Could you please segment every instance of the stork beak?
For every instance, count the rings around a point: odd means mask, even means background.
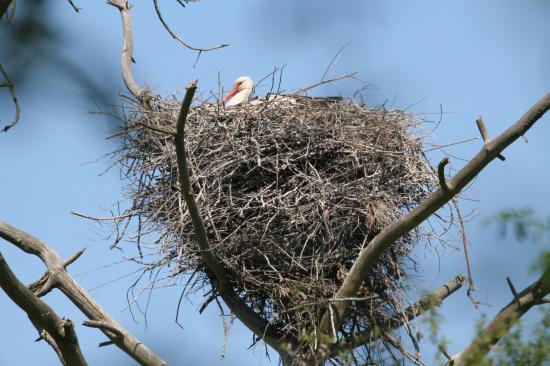
[[[224,96],[223,101],[224,103],[236,94],[238,93],[238,91],[237,87],[234,87]]]

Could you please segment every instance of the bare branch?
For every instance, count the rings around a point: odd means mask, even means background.
[[[82,8],[77,7],[73,1],[72,0],[68,0],[68,1],[71,6],[75,11],[76,12],[78,13],[81,9]]]
[[[107,337],[117,346],[142,365],[155,366],[167,365],[164,361],[113,319],[68,273],[65,268],[71,261],[75,260],[79,253],[74,255],[66,261],[62,261],[58,254],[54,251],[52,247],[29,234],[1,221],[0,222],[0,237],[13,244],[25,252],[38,256],[46,265],[48,270],[47,279],[51,286],[60,289],[90,320],[103,322],[109,325],[110,330],[100,328]],[[116,328],[116,332],[111,330]]]
[[[444,171],[445,166],[449,163],[449,159],[448,157],[444,157],[438,165],[438,177],[441,188],[446,192],[449,192],[449,188],[445,177],[445,169]]]
[[[7,73],[4,69],[0,63],[0,72],[5,79],[5,83],[0,84],[0,87],[8,87],[15,107],[15,115],[14,119],[1,130],[2,132],[6,132],[11,128],[18,123],[20,116],[20,107],[17,96],[16,96],[14,84],[12,82]],[[0,19],[3,15],[1,3],[0,6]],[[9,6],[10,1],[6,2]]]
[[[300,94],[304,92],[315,88],[321,85],[347,78],[353,78],[357,73],[358,72],[354,72],[352,73],[348,73],[341,75],[341,76],[326,80],[323,80],[319,82],[304,88],[298,90],[288,95],[292,96]]]
[[[188,170],[186,146],[185,143],[185,126],[188,112],[195,92],[197,87],[197,81],[193,81],[188,85],[186,94],[182,103],[177,122],[177,135],[175,141],[178,171],[181,190],[182,195],[185,201],[190,215],[202,256],[206,264],[214,275],[212,280],[217,290],[226,304],[235,315],[253,332],[282,355],[286,354],[286,349],[282,339],[267,322],[251,309],[235,294],[226,274],[223,266],[213,252],[209,242],[205,226],[193,194]]]
[[[164,27],[169,34],[175,39],[183,45],[188,48],[195,51],[202,52],[216,50],[230,45],[228,44],[221,44],[217,46],[209,48],[200,48],[194,47],[189,44],[182,39],[174,32],[171,29],[165,21],[162,16],[160,9],[158,5],[158,0],[154,0],[154,6],[158,17]]]
[[[345,279],[342,285],[334,297],[343,298],[355,296],[367,275],[384,251],[400,237],[419,225],[426,219],[447,203],[481,172],[490,162],[508,146],[522,135],[537,122],[544,113],[550,109],[550,92],[540,100],[518,121],[495,139],[485,144],[482,150],[467,163],[448,183],[449,191],[447,192],[442,189],[438,189],[413,210],[396,221],[381,232],[374,238],[368,244],[360,253]],[[345,317],[346,311],[350,303],[348,300],[334,303],[336,328],[339,329]],[[330,334],[331,325],[328,309],[324,314],[319,329],[321,334]]]
[[[534,283],[523,290],[495,316],[465,349],[460,353],[452,358],[447,365],[460,366],[470,365],[486,356],[502,337],[508,334],[510,328],[519,321],[520,318],[534,306],[545,303],[544,298],[550,291],[550,267],[547,267],[542,276]]]
[[[488,144],[491,140],[487,129],[481,116],[476,117],[476,123],[480,133],[483,139],[485,144]],[[505,157],[501,154],[497,154],[497,158],[503,161],[505,161]]]
[[[157,132],[173,136],[176,136],[176,131],[172,130],[170,130],[155,126],[151,125],[141,122],[137,121],[135,124],[140,126],[151,130]]]
[[[50,343],[58,355],[63,365],[85,366],[87,363],[80,349],[73,324],[70,320],[60,319],[52,309],[18,280],[9,267],[1,253],[0,254],[0,286],[15,304],[25,311],[33,323],[39,330],[42,337]]]
[[[130,11],[130,5],[128,1],[124,0],[108,0],[107,3],[119,9],[121,16],[123,28],[123,47],[121,57],[121,67],[123,79],[127,88],[136,98],[140,97],[143,91],[135,81],[131,69],[133,49],[133,36]]]

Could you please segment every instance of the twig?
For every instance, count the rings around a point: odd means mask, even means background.
[[[38,328],[41,333],[42,338],[47,340],[57,353],[62,363],[65,365],[85,366],[87,363],[80,349],[73,324],[70,320],[66,320],[59,318],[55,312],[37,296],[33,293],[16,278],[0,252],[0,286],[15,304],[25,311],[33,323]]]
[[[468,276],[467,278],[468,284],[467,296],[468,296],[473,304],[477,309],[479,302],[473,296],[473,292],[475,288],[474,282],[472,274],[469,256],[468,251],[468,243],[464,221],[456,199],[454,197],[451,201],[454,206],[456,210],[459,224],[459,228],[462,238],[464,253],[466,264]]]
[[[135,81],[132,73],[131,66],[133,60],[132,56],[133,52],[133,37],[129,2],[125,0],[107,0],[107,3],[119,9],[121,16],[123,28],[123,47],[121,57],[121,69],[124,82],[129,91],[137,98],[139,98],[143,91]]]
[[[174,130],[170,130],[155,126],[151,125],[141,122],[137,121],[135,124],[148,129],[161,133],[173,136],[176,136],[176,131]]]
[[[191,50],[198,51],[199,53],[218,49],[229,46],[229,44],[221,44],[217,46],[209,48],[200,48],[194,47],[189,44],[182,39],[174,32],[171,29],[165,21],[162,16],[160,9],[158,5],[158,0],[154,0],[154,6],[158,17],[164,27],[169,34],[175,39],[183,45]]]
[[[321,79],[321,82],[325,81],[326,78],[330,72],[332,68],[335,64],[336,62],[339,58],[342,52],[349,44],[350,43],[346,43],[345,45],[340,48],[331,61],[327,67]]]
[[[214,274],[213,281],[217,290],[231,311],[253,332],[282,355],[286,354],[287,350],[281,340],[281,336],[266,322],[235,294],[226,274],[223,266],[213,252],[209,242],[205,226],[194,196],[189,176],[185,138],[185,128],[187,116],[197,87],[197,81],[193,81],[188,86],[179,114],[177,122],[177,135],[175,139],[177,162],[181,192],[187,206],[195,232],[198,244],[201,250],[201,254],[207,266]]]
[[[330,83],[336,81],[347,78],[353,78],[357,73],[358,72],[355,72],[351,73],[347,73],[335,78],[326,80],[323,80],[310,86],[300,89],[288,95],[292,96],[300,94],[304,92],[312,89],[324,84]]]
[[[6,83],[0,84],[0,87],[7,87],[9,88],[12,99],[15,106],[15,115],[14,119],[1,130],[2,132],[6,132],[11,128],[18,123],[20,116],[20,107],[17,96],[16,96],[14,84],[12,82],[7,73],[4,69],[0,63],[0,72],[5,79]],[[8,5],[9,5],[10,1],[7,1]],[[0,11],[0,19],[2,13]]]
[[[488,144],[491,140],[487,129],[481,116],[476,117],[476,123],[480,133],[484,141],[484,144]],[[505,161],[505,157],[500,154],[497,154],[496,157],[502,161]]]
[[[517,305],[520,306],[521,304],[519,300],[518,294],[512,282],[510,277],[508,276],[506,279],[508,285],[513,295],[514,300],[515,300]]]
[[[142,365],[155,366],[165,366],[166,362],[159,357],[112,318],[68,273],[65,268],[74,257],[77,257],[78,253],[73,256],[66,261],[62,261],[58,254],[52,247],[27,233],[16,228],[4,222],[0,221],[0,237],[16,246],[26,252],[37,256],[46,264],[48,271],[48,281],[51,281],[52,286],[62,291],[90,320],[101,321],[108,323],[110,327],[118,330],[123,336],[119,337],[112,332],[102,330],[107,337],[118,347],[139,363]]]
[[[341,286],[334,297],[339,298],[352,297],[356,295],[366,277],[385,250],[404,234],[415,228],[439,209],[446,204],[470,182],[499,154],[508,146],[521,136],[537,122],[550,108],[550,92],[528,110],[517,122],[493,140],[485,144],[482,150],[475,156],[448,182],[449,192],[439,189],[431,194],[413,210],[387,227],[374,238],[369,243],[360,253]],[[334,303],[336,329],[339,329],[344,320],[347,309],[350,304],[349,300]],[[325,310],[320,326],[321,334],[329,335],[331,326],[330,314]]]
[[[449,192],[450,190],[447,183],[445,176],[445,169],[444,171],[445,166],[449,163],[449,159],[448,157],[444,157],[440,162],[438,165],[438,177],[441,188],[446,192]]]
[[[69,3],[74,10],[78,13],[81,9],[82,8],[77,7],[72,0],[68,0]]]

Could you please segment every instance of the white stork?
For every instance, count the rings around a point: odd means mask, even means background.
[[[252,92],[253,86],[253,82],[251,78],[247,76],[240,76],[234,83],[233,88],[223,97],[223,102],[226,107],[236,106],[244,102],[247,102]]]

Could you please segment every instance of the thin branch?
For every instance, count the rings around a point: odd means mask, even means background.
[[[502,337],[508,334],[510,328],[519,321],[520,318],[534,306],[544,303],[544,297],[550,293],[550,265],[537,281],[523,290],[494,317],[465,349],[457,355],[452,358],[447,365],[462,366],[471,365],[482,359],[486,356]]]
[[[409,213],[403,216],[387,227],[368,243],[360,253],[334,298],[341,298],[352,297],[356,295],[366,277],[385,250],[390,246],[400,237],[416,227],[447,203],[469,183],[499,154],[508,146],[521,136],[537,122],[550,108],[550,92],[540,100],[532,107],[513,125],[495,139],[485,144],[482,150],[471,159],[454,177],[447,182],[449,192],[439,189],[432,193],[421,203]],[[350,301],[334,302],[336,329],[339,329],[345,319],[345,315]],[[319,329],[322,334],[330,335],[331,327],[328,309],[324,314]]]
[[[82,8],[77,7],[73,1],[72,0],[68,0],[68,1],[71,6],[75,11],[76,12],[78,13],[81,9]]]
[[[71,302],[76,306],[91,320],[98,321],[102,321],[109,325],[112,329],[117,329],[117,334],[111,331],[106,331],[102,329],[103,333],[117,346],[140,364],[151,366],[162,366],[167,365],[165,361],[155,354],[146,346],[113,319],[69,274],[64,267],[79,254],[74,255],[66,261],[62,260],[52,247],[29,234],[1,221],[0,222],[0,237],[16,246],[20,249],[30,254],[36,255],[45,263],[48,270],[48,280],[53,288],[57,288],[64,293]],[[122,338],[118,336],[118,333],[122,334]]]
[[[137,98],[139,98],[143,91],[135,81],[133,76],[131,66],[133,58],[132,59],[133,49],[133,36],[130,11],[130,5],[128,1],[124,0],[107,0],[107,3],[119,9],[121,16],[123,28],[123,47],[121,57],[121,69],[124,82],[129,91]]]
[[[138,125],[147,129],[157,132],[173,136],[176,136],[176,131],[172,130],[166,129],[159,127],[151,125],[139,121],[134,123],[136,124],[134,125]]]
[[[468,252],[468,243],[465,226],[461,211],[459,208],[458,202],[454,196],[451,201],[454,206],[456,210],[459,224],[459,230],[462,237],[462,241],[467,270],[468,277],[467,278],[468,286],[467,295],[468,297],[476,308],[478,307],[479,303],[473,296],[473,292],[475,288],[474,282],[472,274],[470,262],[470,258]]]
[[[512,282],[510,277],[508,276],[506,279],[508,285],[513,295],[514,300],[515,300],[517,305],[520,306],[521,304],[519,300],[518,294]]]
[[[349,44],[350,43],[347,43],[339,49],[327,67],[321,79],[322,82],[325,81],[332,68],[335,64],[336,62],[339,58],[343,51]]]
[[[262,318],[249,307],[234,291],[223,266],[215,255],[211,248],[205,226],[194,196],[189,176],[185,138],[185,124],[192,100],[197,87],[197,81],[193,81],[188,86],[179,114],[177,122],[177,134],[175,142],[178,169],[181,192],[190,215],[197,240],[204,261],[214,275],[212,279],[218,292],[232,312],[253,332],[282,355],[287,352],[281,336]]]
[[[0,87],[8,87],[15,107],[15,115],[14,119],[1,130],[2,132],[6,132],[11,128],[18,123],[20,116],[20,106],[15,92],[15,88],[13,83],[4,69],[0,63],[0,72],[5,79],[6,83],[0,84]],[[0,19],[2,15],[2,10],[0,5]],[[10,1],[7,1],[8,5],[9,5]]]
[[[326,80],[323,80],[319,82],[304,88],[298,90],[288,95],[292,96],[300,94],[304,92],[315,88],[321,85],[347,78],[353,78],[357,73],[358,72],[354,72],[352,73],[348,73],[341,75],[341,76]]]
[[[15,304],[25,311],[33,323],[40,331],[46,333],[41,336],[50,343],[58,355],[63,365],[85,366],[87,363],[80,349],[72,321],[62,319],[44,302],[33,293],[15,277],[1,253],[0,254],[0,286]]]
[[[164,27],[169,34],[175,39],[183,45],[188,48],[195,51],[202,52],[210,51],[218,49],[229,46],[229,44],[221,44],[217,46],[209,48],[200,48],[194,47],[189,44],[182,39],[174,32],[171,29],[165,21],[162,16],[160,9],[158,5],[158,0],[154,0],[154,6],[158,17]]]
[[[482,137],[485,144],[488,144],[491,140],[487,129],[481,116],[476,117],[476,123],[480,133]],[[501,160],[501,161],[505,161],[505,157],[501,154],[497,154],[497,158]]]

